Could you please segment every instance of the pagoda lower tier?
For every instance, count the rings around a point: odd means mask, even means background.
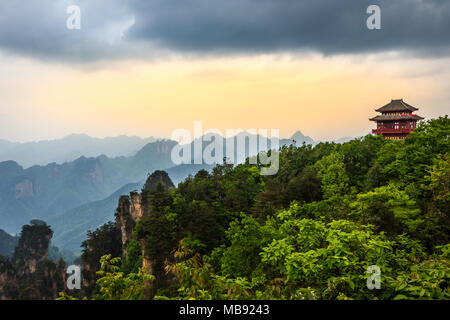
[[[385,128],[382,128],[378,129],[373,129],[372,132],[373,134],[382,135],[383,135],[384,138],[389,139],[398,140],[403,139],[409,135],[409,133],[415,130],[410,128],[408,129],[399,129]]]

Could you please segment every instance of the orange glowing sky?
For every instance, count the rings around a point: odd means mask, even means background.
[[[197,57],[171,56],[151,61],[131,60],[110,62],[86,67],[46,62],[0,53],[0,116],[1,122],[0,139],[23,141],[58,138],[73,133],[85,133],[96,137],[116,136],[121,134],[169,138],[176,128],[185,128],[192,131],[193,120],[203,120],[203,128],[232,129],[280,129],[281,137],[287,137],[299,130],[317,140],[332,140],[347,136],[359,136],[367,134],[374,125],[367,119],[375,114],[374,109],[387,103],[392,99],[400,98],[421,109],[417,113],[428,118],[448,114],[450,106],[450,58],[413,58],[394,52],[369,55],[338,55],[327,57],[317,54],[291,54],[245,55],[221,57]]]

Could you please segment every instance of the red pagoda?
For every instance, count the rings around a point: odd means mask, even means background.
[[[402,139],[409,135],[416,127],[417,120],[425,119],[413,113],[419,109],[404,102],[402,98],[398,100],[391,100],[391,102],[380,108],[374,111],[380,112],[382,114],[368,120],[377,122],[377,129],[372,130],[372,134],[381,134],[384,138],[398,140]]]

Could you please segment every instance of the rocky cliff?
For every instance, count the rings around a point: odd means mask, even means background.
[[[137,223],[145,216],[149,216],[152,211],[151,199],[153,198],[152,192],[160,188],[168,191],[175,187],[169,176],[165,171],[160,171],[156,171],[147,178],[141,193],[135,192],[131,192],[129,196],[124,196],[120,197],[116,214],[116,223],[117,227],[121,232],[122,240],[123,258],[127,258],[127,247],[130,241],[134,239],[133,232],[135,229]],[[142,248],[142,266],[146,268],[149,273],[152,273],[152,264],[146,252],[143,240],[139,241]]]
[[[23,226],[19,241],[12,258],[1,258],[0,263],[0,300],[7,300],[14,299],[41,300],[55,299],[60,291],[64,290],[66,278],[65,268],[65,264],[62,260],[56,263],[53,262],[48,259],[48,253],[50,241],[53,233],[49,226],[40,221],[34,220],[28,225]]]

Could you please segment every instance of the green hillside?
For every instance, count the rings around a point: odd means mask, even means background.
[[[140,299],[144,298],[167,299],[450,299],[450,185],[450,120],[447,116],[420,123],[417,129],[405,140],[389,140],[371,135],[341,144],[321,143],[315,146],[285,146],[280,149],[280,169],[275,176],[262,176],[258,167],[250,165],[218,165],[209,173],[203,169],[170,191],[161,188],[142,194],[146,214],[137,223],[131,242],[125,243],[128,254],[122,264],[120,278],[112,265],[121,265],[117,247],[121,247],[114,224],[106,225],[84,243],[83,259],[86,266],[96,266],[101,259],[104,271],[95,291],[83,295],[103,299]],[[377,290],[370,290],[367,285],[372,268],[380,269],[381,287]],[[122,281],[128,284],[121,290],[111,291],[121,286]],[[148,269],[139,271],[140,260]],[[95,279],[95,269],[89,268],[90,272]]]

